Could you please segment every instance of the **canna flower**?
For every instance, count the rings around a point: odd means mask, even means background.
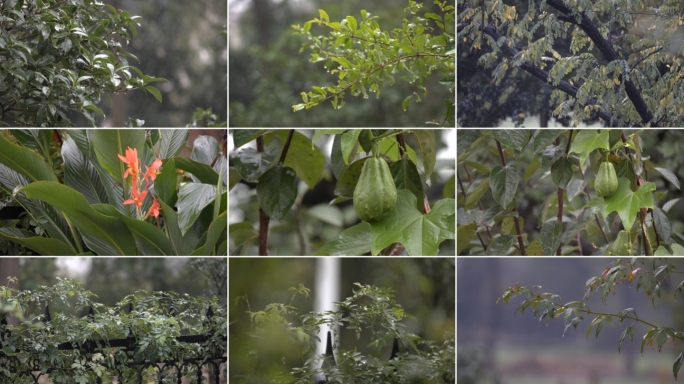
[[[133,177],[133,179],[137,178],[139,171],[139,162],[137,153],[137,149],[132,149],[128,146],[126,150],[126,155],[125,157],[119,154],[117,154],[122,161],[128,165],[128,168],[124,174],[125,179],[130,173]]]
[[[158,218],[160,205],[155,196],[153,199],[153,202],[146,216],[144,217],[146,218],[151,215],[155,217],[156,218]]]
[[[150,165],[144,175],[144,178],[147,179],[149,178],[152,182],[156,179],[156,175],[160,173],[156,171],[161,167],[162,163],[162,159],[156,159],[151,166]]]
[[[148,191],[139,192],[136,188],[132,188],[131,193],[132,191],[133,198],[128,200],[125,200],[123,203],[124,205],[129,204],[135,204],[138,208],[142,207],[143,203],[144,200],[148,193]]]

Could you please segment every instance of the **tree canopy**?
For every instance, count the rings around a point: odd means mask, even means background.
[[[678,1],[587,0],[474,1],[459,0],[457,26],[459,45],[459,70],[462,74],[458,83],[458,124],[465,126],[494,126],[507,116],[520,125],[530,113],[542,113],[542,120],[551,114],[561,120],[562,124],[575,126],[600,120],[603,125],[615,127],[680,126],[684,125],[684,100],[682,96],[682,57],[684,29],[684,4]]]

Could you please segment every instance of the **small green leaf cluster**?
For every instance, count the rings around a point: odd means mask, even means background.
[[[302,314],[295,306],[276,303],[270,304],[262,311],[248,311],[254,329],[246,335],[230,335],[235,340],[240,341],[233,344],[241,357],[250,356],[246,359],[230,357],[238,373],[230,373],[237,383],[244,383],[264,380],[281,383],[310,383],[312,378],[322,375],[332,382],[401,383],[417,380],[427,383],[453,382],[455,375],[455,335],[446,335],[443,343],[428,341],[405,331],[404,319],[412,319],[394,299],[393,289],[355,283],[353,295],[340,302],[334,303],[341,308],[335,311]],[[355,332],[357,341],[363,335],[371,338],[370,346],[376,347],[378,352],[396,337],[402,346],[396,358],[388,361],[389,356],[379,357],[364,354],[352,348],[343,348],[337,342],[333,348],[337,357],[334,362],[330,356],[312,354],[317,344],[321,342],[316,335],[324,325],[333,329],[334,340],[338,340],[337,327],[344,327]],[[291,369],[283,365],[285,357],[277,355],[286,351],[295,352],[299,357],[299,363],[294,363]],[[293,288],[295,295],[302,290]]]
[[[283,221],[297,201],[299,192],[295,180],[296,176],[309,188],[314,189],[325,173],[326,160],[320,149],[314,144],[321,135],[335,134],[331,155],[332,174],[336,177],[333,205],[353,198],[358,217],[364,221],[345,230],[335,239],[319,247],[315,254],[343,255],[376,254],[390,251],[394,244],[401,244],[409,255],[437,255],[441,242],[455,237],[453,221],[455,205],[448,188],[443,189],[444,199],[436,202],[432,207],[426,206],[424,187],[435,169],[436,155],[434,131],[421,129],[400,130],[316,129],[312,139],[293,129],[291,135],[285,130],[233,130],[235,149],[253,140],[263,140],[263,151],[258,151],[247,147],[230,155],[235,164],[230,183],[230,189],[241,180],[257,184],[256,195],[260,208],[271,218]],[[235,254],[246,252],[251,241],[259,236],[250,222],[231,224],[230,232],[236,234]],[[304,211],[310,215],[341,227],[343,220],[336,221],[329,216],[340,211],[326,205],[324,214],[313,209]],[[416,139],[403,143],[403,136],[412,133]],[[379,154],[364,157],[362,152]],[[395,140],[396,136],[401,136],[402,145]],[[422,160],[423,169],[419,172],[419,159]],[[363,169],[372,171],[363,177]],[[380,190],[384,196],[378,196]]]
[[[14,317],[20,320],[19,325],[6,325],[7,334],[3,334],[3,359],[18,358],[21,362],[32,361],[32,371],[39,370],[54,383],[92,383],[99,379],[110,380],[120,375],[128,379],[137,379],[137,368],[128,365],[129,361],[137,362],[174,360],[180,363],[188,360],[223,355],[227,347],[227,310],[219,306],[218,298],[194,297],[168,292],[147,292],[142,290],[127,296],[113,307],[108,307],[95,301],[95,295],[84,288],[82,283],[76,280],[57,278],[57,284],[47,287],[43,286],[31,291],[22,291],[0,286],[0,317],[7,319]],[[33,383],[33,376],[10,370],[4,365],[0,372],[0,381],[16,383]],[[51,311],[49,319],[44,313],[47,305],[54,307],[59,303],[70,306],[79,314],[92,307],[92,315],[81,317]],[[135,353],[127,354],[121,348],[109,347],[109,340],[126,338],[131,336],[135,339]],[[158,375],[157,370],[144,368],[145,380],[175,380],[176,372],[166,371]],[[197,335],[208,335],[205,343],[178,343],[175,338],[186,333]],[[78,350],[88,340],[96,340],[102,348],[99,352],[90,355]],[[191,377],[196,369],[196,365],[190,363],[182,373]],[[69,342],[78,347],[73,350],[59,350],[58,345]],[[205,316],[209,307],[214,316]]]
[[[128,63],[128,58],[138,59],[123,50],[123,43],[128,44],[137,34],[138,17],[98,1],[9,0],[4,2],[0,11],[0,61],[4,63],[0,70],[0,124],[26,126],[70,126],[70,112],[76,111],[86,117],[91,124],[96,125],[96,114],[105,115],[96,105],[100,102],[102,95],[125,92],[137,88],[150,93],[161,103],[161,93],[149,83],[167,80],[146,75]]]
[[[617,259],[607,266],[601,275],[590,278],[585,285],[585,294],[582,300],[562,303],[559,296],[551,293],[539,293],[540,286],[529,287],[517,285],[507,288],[500,299],[507,304],[510,300],[519,296],[525,298],[516,308],[515,313],[531,308],[533,316],[539,318],[539,322],[563,318],[565,326],[564,334],[571,327],[576,329],[581,322],[591,315],[593,318],[586,331],[587,339],[592,331],[596,340],[606,325],[615,328],[615,319],[621,325],[625,322],[629,323],[618,339],[618,353],[625,339],[634,341],[635,326],[640,323],[648,327],[641,340],[640,349],[642,356],[646,345],[660,352],[666,342],[671,341],[676,344],[684,341],[684,333],[671,327],[663,327],[638,316],[634,308],[627,308],[617,313],[611,313],[596,311],[590,308],[587,302],[592,293],[597,292],[604,304],[609,295],[615,295],[617,286],[621,284],[628,284],[637,279],[636,290],[641,290],[651,301],[655,308],[657,298],[661,298],[661,289],[673,276],[683,273],[671,260],[658,258],[644,259],[631,258],[633,259]],[[673,364],[673,373],[676,380],[684,360],[684,354],[680,353]],[[684,280],[674,289],[674,298],[684,290]]]
[[[362,9],[360,21],[351,15],[340,21],[332,21],[324,10],[319,10],[320,16],[301,25],[293,25],[294,29],[307,40],[300,51],[307,47],[312,50],[310,62],[325,62],[326,71],[337,76],[337,85],[313,86],[313,91],[301,92],[303,103],[292,106],[294,112],[304,109],[309,109],[329,99],[334,109],[341,109],[345,103],[344,97],[348,90],[355,97],[369,98],[368,92],[375,93],[376,99],[380,97],[381,87],[394,85],[396,76],[411,84],[415,84],[416,91],[405,97],[401,107],[406,111],[413,98],[418,102],[429,93],[422,84],[423,80],[434,72],[440,73],[442,77],[441,83],[447,86],[453,92],[455,80],[454,6],[438,0],[433,1],[441,9],[441,14],[431,13],[419,14],[423,4],[410,0],[406,10],[411,20],[405,18],[401,27],[391,31],[382,30],[376,17]],[[440,125],[444,126],[446,121],[453,123],[454,99],[445,101],[446,114]],[[311,28],[314,23],[331,29],[329,35],[320,36],[312,33]],[[437,28],[432,27],[431,23],[437,24]]]

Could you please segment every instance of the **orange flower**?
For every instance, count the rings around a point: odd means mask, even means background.
[[[136,204],[137,207],[142,207],[144,199],[148,193],[148,191],[143,191],[142,193],[137,190],[137,188],[133,188],[131,191],[133,195],[133,199],[130,199],[123,202],[124,205],[129,204]]]
[[[160,205],[155,196],[153,199],[153,202],[146,216],[144,217],[146,218],[150,215],[155,216],[153,217],[158,218]]]
[[[134,179],[138,176],[139,172],[139,162],[137,153],[137,149],[132,149],[129,147],[127,147],[126,151],[126,155],[124,158],[121,154],[117,154],[122,161],[128,165],[128,168],[124,174],[125,179],[130,173]]]
[[[144,175],[145,180],[146,179],[150,178],[149,179],[153,181],[156,179],[156,175],[160,173],[156,171],[161,167],[162,163],[162,159],[156,159],[151,166],[150,165]]]

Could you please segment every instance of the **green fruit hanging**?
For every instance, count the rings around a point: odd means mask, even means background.
[[[381,218],[392,210],[396,203],[397,199],[397,191],[387,162],[381,158],[372,156],[364,162],[359,179],[353,193],[353,201],[355,210],[360,219],[364,221]]]
[[[613,194],[617,191],[618,185],[618,181],[615,169],[611,162],[606,161],[606,162],[601,163],[599,170],[594,183],[594,188],[599,198],[600,197],[607,197]]]

